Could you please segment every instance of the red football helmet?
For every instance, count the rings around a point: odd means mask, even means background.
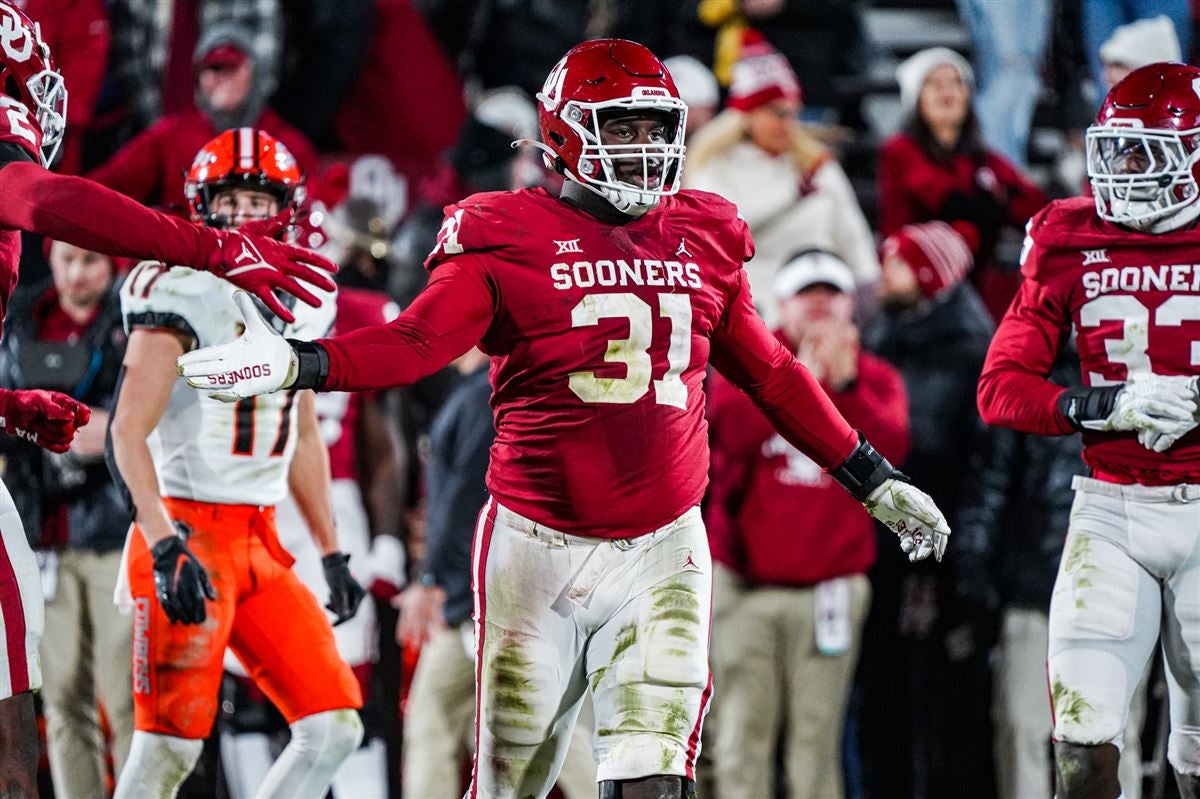
[[[607,199],[620,211],[637,215],[655,206],[659,198],[679,191],[685,151],[684,136],[687,108],[664,64],[645,47],[635,42],[619,39],[598,39],[581,44],[568,52],[551,70],[539,94],[539,124],[547,165]],[[650,112],[663,116],[667,129],[663,141],[649,144],[601,144],[600,130],[604,120],[619,112]],[[621,179],[617,161],[627,170],[630,162],[640,162],[640,168],[630,177],[641,184]]]
[[[1112,88],[1086,136],[1088,173],[1093,189],[1099,217],[1150,233],[1170,232],[1192,222],[1200,213],[1200,68],[1178,63],[1157,63],[1138,68]]]
[[[188,172],[184,191],[191,205],[193,220],[216,226],[223,226],[229,222],[223,216],[212,213],[211,204],[215,194],[229,189],[240,188],[269,193],[277,198],[280,210],[291,209],[294,213],[303,202],[305,194],[303,175],[290,151],[271,135],[257,128],[243,127],[225,131],[207,143],[197,154]]]
[[[62,76],[57,72],[48,47],[41,38],[39,26],[21,11],[6,2],[0,2],[0,92],[0,104],[8,109],[8,118],[12,132],[26,139],[40,152],[43,165],[48,166],[53,162],[65,131],[67,93]]]

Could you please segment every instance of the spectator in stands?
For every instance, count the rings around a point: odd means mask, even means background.
[[[782,52],[808,91],[805,117],[813,122],[834,123],[839,122],[840,106],[843,100],[838,94],[837,79],[859,73],[870,60],[863,56],[864,35],[859,0],[827,0],[817,3],[800,0],[702,0],[695,4],[700,21],[717,31],[715,72],[722,85],[731,85],[734,63],[744,57],[744,31],[748,25],[761,32],[772,45]]]
[[[24,3],[18,3],[29,17],[38,23],[43,39],[54,55],[57,68],[63,78],[70,101],[67,107],[66,128],[59,159],[52,167],[63,174],[79,174],[83,168],[82,140],[88,134],[105,77],[111,36],[107,11],[102,0],[28,0]]]
[[[831,152],[795,119],[801,108],[801,88],[786,59],[757,34],[749,31],[743,58],[735,66],[727,107],[689,144],[688,163],[683,175],[686,186],[715,192],[734,202],[749,225],[755,241],[756,255],[746,266],[752,292],[761,313],[771,326],[776,323],[777,307],[770,294],[775,273],[790,254],[807,247],[818,247],[834,253],[850,267],[856,286],[873,283],[880,273],[872,236],[847,177]]]
[[[876,557],[875,531],[870,517],[819,467],[784,441],[746,395],[715,373],[709,383],[709,418],[712,441],[712,484],[706,516],[714,563],[712,665],[714,682],[720,686],[707,727],[714,736],[715,792],[722,799],[759,799],[773,795],[776,746],[781,739],[790,799],[838,799],[842,798],[841,732],[871,591],[866,574]],[[854,281],[850,268],[832,253],[813,249],[796,254],[781,267],[773,286],[781,323],[776,335],[810,369],[851,424],[865,433],[893,463],[903,462],[908,450],[908,406],[901,377],[891,365],[860,350],[858,332],[852,320]]]
[[[1106,93],[1105,88],[1107,84],[1102,46],[1113,37],[1118,28],[1140,20],[1161,16],[1167,17],[1172,24],[1174,36],[1179,46],[1179,56],[1171,60],[1186,60],[1191,52],[1192,19],[1189,0],[1089,0],[1082,4],[1082,27],[1084,50],[1089,60],[1090,71],[1096,88],[1097,106]],[[1159,38],[1159,46],[1166,44]]]
[[[891,236],[903,226],[933,220],[969,222],[978,234],[973,280],[993,317],[999,319],[1020,282],[1018,273],[995,264],[995,247],[1004,229],[1022,230],[1029,218],[1047,202],[1047,196],[1005,158],[989,149],[982,137],[972,101],[973,75],[970,65],[959,55],[945,47],[919,51],[896,68],[902,104],[908,118],[901,131],[885,141],[880,153],[878,174],[880,225],[883,236]]]
[[[473,742],[475,700],[472,611],[471,547],[479,511],[487,501],[485,477],[495,433],[489,401],[488,356],[475,347],[452,363],[461,376],[431,424],[427,484],[426,545],[419,581],[400,594],[399,643],[421,649],[409,694],[404,741],[404,795],[429,799],[458,799],[462,794],[460,774]],[[559,782],[568,799],[587,799],[596,795],[596,776],[586,725],[578,723]]]
[[[42,657],[44,684],[41,694],[45,710],[52,778],[57,796],[84,799],[105,799],[105,744],[97,703],[102,703],[113,735],[111,754],[118,773],[128,754],[133,731],[131,656],[132,619],[119,613],[112,600],[129,516],[125,500],[109,474],[104,459],[107,421],[121,369],[126,344],[115,287],[116,267],[112,258],[56,241],[48,246],[52,280],[20,293],[10,306],[4,339],[0,347],[0,384],[9,389],[48,388],[69,394],[92,407],[92,423],[80,430],[68,453],[56,455],[14,438],[5,441],[5,475],[40,560],[46,605]]]
[[[719,84],[711,70],[694,57],[686,55],[678,55],[665,59],[664,63],[675,82],[681,97],[688,107],[686,130],[686,135],[689,139],[715,116],[720,104]]]
[[[293,155],[302,171],[312,169],[317,155],[307,140],[266,106],[268,82],[265,78],[262,57],[253,50],[255,40],[249,31],[232,24],[219,24],[206,29],[195,51],[194,68],[195,101],[192,108],[163,117],[129,142],[107,162],[89,173],[88,177],[144,203],[157,203],[169,210],[185,215],[188,206],[182,180],[198,151],[219,132],[232,127],[255,126],[279,139]]]
[[[1034,111],[1042,89],[1041,67],[1049,40],[1053,3],[1049,0],[1025,0],[1016,14],[1013,5],[982,0],[957,0],[959,14],[971,38],[973,60],[979,80],[977,111],[984,140],[1012,163],[1025,167],[1027,143]]]
[[[1135,69],[1153,63],[1167,61],[1177,62],[1183,60],[1182,51],[1174,23],[1165,14],[1153,18],[1141,19],[1116,28],[1110,37],[1100,46],[1098,55],[1103,69],[1101,92],[1105,94],[1122,79]]]
[[[953,558],[936,567],[912,564],[883,547],[871,576],[875,600],[866,628],[861,661],[862,699],[860,725],[867,786],[871,799],[911,799],[915,796],[988,798],[993,789],[991,736],[987,697],[990,683],[985,652],[948,635],[962,624],[953,600]],[[928,486],[938,506],[961,508],[963,476],[982,428],[973,394],[994,327],[972,285],[965,278],[971,266],[970,227],[937,221],[903,227],[884,242],[879,290],[883,311],[864,335],[865,348],[896,366],[903,377],[910,403],[911,450],[902,468],[917,483]]]
[[[113,34],[110,70],[126,98],[132,131],[140,131],[163,116],[187,110],[192,104],[194,80],[193,53],[199,39],[212,28],[235,27],[244,35],[246,52],[255,54],[255,73],[257,88],[264,98],[270,96],[276,85],[281,52],[282,0],[191,0],[187,2],[172,0],[112,0],[109,4]]]
[[[999,799],[1051,799],[1053,793],[1050,745],[1053,729],[1045,671],[1048,643],[1048,612],[1074,500],[1073,477],[1089,473],[1081,458],[1082,442],[1078,436],[1039,437],[1000,427],[987,428],[983,445],[975,453],[963,481],[964,489],[955,535],[956,598],[981,616],[1001,613],[994,686],[995,758]],[[1123,799],[1141,799],[1141,732],[1145,712],[1145,686],[1136,693],[1121,753],[1120,772]],[[1078,355],[1071,343],[1049,377],[1067,388],[1081,385]]]

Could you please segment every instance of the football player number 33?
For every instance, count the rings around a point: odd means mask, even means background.
[[[590,403],[633,404],[653,388],[656,404],[686,408],[687,390],[681,376],[690,363],[692,310],[690,296],[683,294],[661,293],[657,295],[658,315],[670,320],[671,330],[667,351],[667,369],[660,379],[652,379],[652,363],[650,353],[653,331],[654,311],[646,301],[631,293],[602,293],[585,296],[572,310],[572,327],[579,328],[594,326],[603,318],[628,319],[630,335],[626,338],[609,340],[604,358],[605,362],[625,364],[627,371],[625,377],[598,377],[592,371],[580,371],[569,374],[569,387],[582,401]]]
[[[1151,312],[1138,298],[1128,295],[1105,295],[1088,302],[1080,308],[1080,328],[1095,327],[1106,321],[1119,321],[1123,323],[1121,337],[1104,341],[1109,362],[1126,365],[1129,375],[1153,373],[1148,353]],[[1185,321],[1200,321],[1200,297],[1177,295],[1169,298],[1154,310],[1153,326],[1157,328],[1178,327]],[[1109,379],[1096,372],[1090,372],[1090,386],[1112,385],[1123,381]],[[1200,366],[1200,342],[1192,342],[1190,360],[1192,365]]]

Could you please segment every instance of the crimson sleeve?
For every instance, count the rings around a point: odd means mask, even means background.
[[[1003,318],[990,345],[978,385],[977,402],[981,417],[987,424],[1008,427],[1019,431],[1041,435],[1064,435],[1076,432],[1057,408],[1057,401],[1064,388],[1046,379],[1057,357],[1066,326],[1067,315],[1044,284],[1026,276],[1010,308]]]
[[[895,141],[889,146],[884,148],[880,155],[877,179],[879,200],[880,229],[883,236],[888,236],[897,231],[903,225],[919,221],[922,216],[913,205],[905,185],[905,172],[912,164],[900,151],[902,147],[901,142]]]
[[[408,308],[390,323],[361,328],[343,335],[316,342],[326,351],[329,360],[328,375],[321,389],[351,391],[374,390],[409,385],[443,367],[478,343],[490,325],[496,309],[493,288],[476,256],[467,254],[442,263],[433,272],[429,283]]]
[[[55,174],[29,162],[12,162],[0,167],[0,227],[28,231],[73,244],[82,248],[122,257],[155,260],[174,265],[188,265],[207,270],[221,261],[221,247],[217,232],[146,208],[123,195],[83,178]]]
[[[763,412],[786,440],[827,471],[842,464],[858,445],[858,436],[809,372],[771,334],[754,309],[746,276],[743,269],[738,275],[733,299],[712,336],[711,362],[729,381],[746,393]]]

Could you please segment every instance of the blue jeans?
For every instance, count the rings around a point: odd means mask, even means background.
[[[1141,19],[1164,15],[1168,16],[1173,23],[1181,47],[1182,61],[1187,62],[1190,54],[1191,24],[1188,0],[1088,0],[1082,4],[1083,43],[1088,60],[1090,73],[1096,87],[1098,104],[1107,92],[1103,78],[1103,68],[1099,59],[1099,47],[1109,39],[1117,27]]]
[[[1026,149],[1031,122],[1042,85],[1041,66],[1048,41],[1051,15],[1051,0],[1012,0],[1008,2],[981,0],[957,0],[959,14],[971,38],[977,85],[975,106],[984,139],[988,146],[1019,166],[1026,165]]]

